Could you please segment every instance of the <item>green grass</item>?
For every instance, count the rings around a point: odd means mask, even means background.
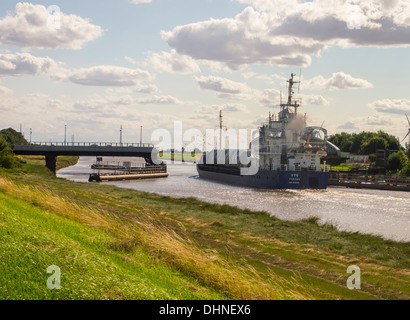
[[[187,162],[196,162],[196,156],[192,156],[191,152],[187,152],[182,155],[182,153],[174,153],[173,158],[172,155],[170,152],[163,152],[162,154],[160,153],[159,155],[160,159],[169,160],[182,161],[182,159]]]
[[[340,165],[336,166],[331,166],[331,170],[338,171],[349,171],[357,169],[363,170],[369,167],[369,164],[357,163],[341,163]]]
[[[0,278],[0,299],[204,299],[224,298],[223,296],[202,287],[191,279],[187,279],[183,274],[159,264],[143,250],[136,248],[129,249],[118,245],[118,239],[108,233],[56,215],[0,193],[0,201],[2,208],[0,215],[0,249],[3,257],[0,261],[0,269],[5,271]],[[62,290],[49,290],[46,285],[47,278],[51,275],[46,273],[47,266],[58,265],[62,273]]]
[[[105,185],[77,183],[53,177],[43,166],[29,164],[18,170],[0,170],[0,251],[3,257],[0,262],[0,284],[1,299],[262,299],[408,299],[410,295],[410,247],[409,243],[389,241],[375,236],[338,231],[333,225],[321,225],[316,217],[294,222],[280,220],[262,212],[255,212],[225,205],[210,204],[191,198],[178,199]],[[62,269],[62,291],[48,290],[45,284],[47,279],[46,268],[54,263]],[[346,289],[347,267],[354,264],[362,269],[362,289],[354,291]]]

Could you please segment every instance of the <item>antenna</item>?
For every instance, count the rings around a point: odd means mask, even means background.
[[[122,144],[122,140],[123,128],[121,124],[120,129],[120,146],[122,146],[123,142]]]

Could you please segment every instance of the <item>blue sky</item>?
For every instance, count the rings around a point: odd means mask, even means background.
[[[12,127],[18,130],[21,122],[26,135],[33,128],[33,140],[62,140],[66,123],[69,136],[74,135],[76,141],[118,141],[120,125],[124,126],[124,139],[130,142],[139,141],[139,126],[144,125],[144,140],[149,142],[152,130],[160,128],[172,129],[174,121],[183,121],[184,128],[213,129],[218,123],[218,109],[224,110],[226,126],[234,128],[254,128],[266,118],[269,112],[278,112],[280,91],[286,92],[286,80],[292,72],[298,75],[302,69],[301,97],[303,101],[301,112],[307,112],[310,125],[320,125],[323,121],[330,133],[384,130],[402,139],[407,132],[405,113],[410,114],[410,0],[323,1],[299,2],[295,0],[148,0],[95,1],[40,1],[20,2],[7,0],[0,3],[0,96],[1,128]],[[47,8],[52,5],[58,6],[62,12],[59,17],[60,29],[48,24],[50,17]]]

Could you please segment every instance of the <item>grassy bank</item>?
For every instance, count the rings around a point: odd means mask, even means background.
[[[78,162],[79,158],[78,156],[61,156],[57,157],[57,162],[56,169],[59,170],[63,168],[75,165]],[[20,160],[21,159],[28,163],[27,164],[31,165],[44,166],[45,162],[45,157],[43,156],[20,156]]]
[[[0,271],[0,299],[7,299],[222,299],[409,299],[410,295],[410,248],[409,244],[384,240],[378,237],[338,231],[331,225],[321,226],[315,218],[294,222],[283,221],[272,217],[263,212],[254,212],[233,207],[206,203],[191,198],[177,199],[104,185],[76,183],[53,177],[43,166],[28,164],[19,170],[0,170]],[[47,290],[46,282],[49,275],[45,271],[50,264],[60,266],[62,274],[62,290]],[[347,267],[354,264],[362,270],[362,289],[353,291],[346,288]]]
[[[192,162],[192,163],[196,162],[196,156],[192,156],[191,152],[188,152],[184,153],[184,155],[181,153],[176,153],[172,154],[169,152],[164,152],[159,154],[159,158],[163,160],[169,160],[182,161],[183,158],[185,162]]]

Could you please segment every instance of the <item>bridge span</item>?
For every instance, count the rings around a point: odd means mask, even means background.
[[[55,143],[49,142],[47,143],[41,142],[25,145],[16,145],[13,150],[16,155],[36,155],[45,156],[46,166],[51,172],[56,173],[56,164],[58,156],[104,156],[127,157],[137,157],[144,158],[148,164],[154,164],[157,159],[158,152],[152,144],[144,143],[141,144],[137,143],[100,143],[90,142],[68,143]]]

